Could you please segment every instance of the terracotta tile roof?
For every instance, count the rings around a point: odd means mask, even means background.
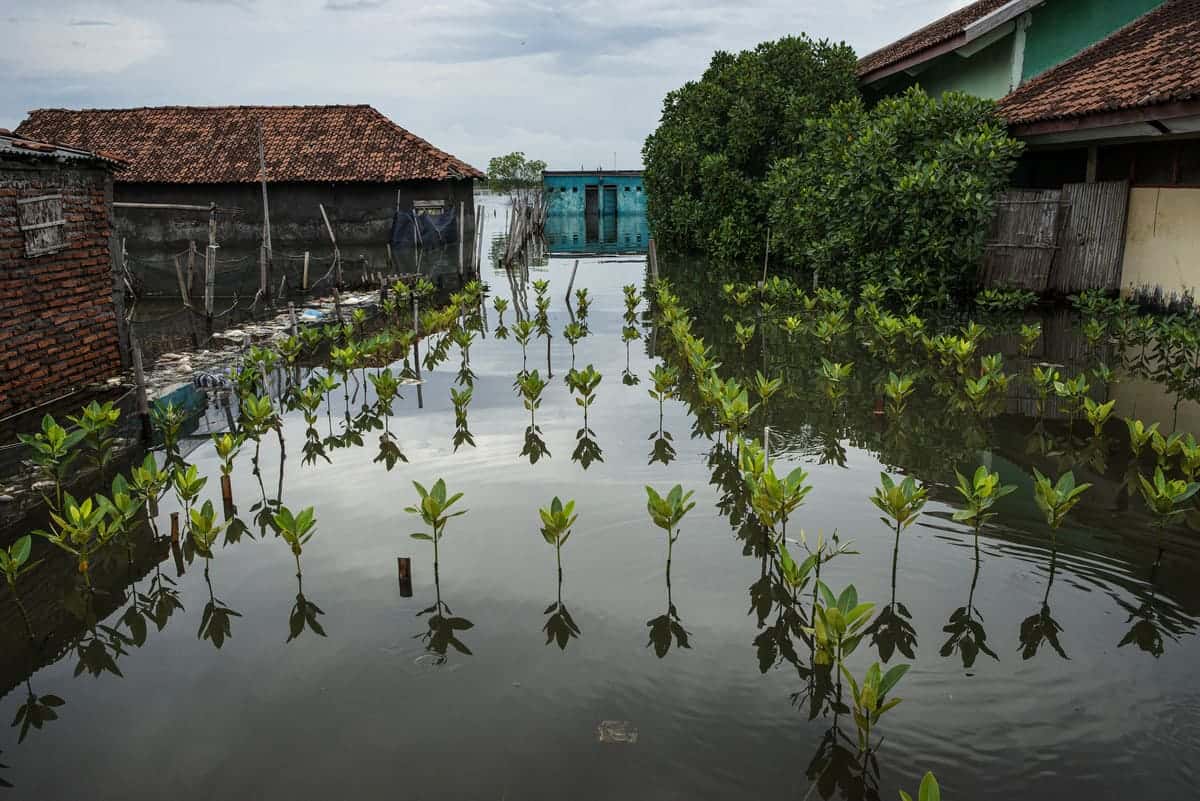
[[[900,61],[947,42],[965,33],[967,27],[1010,2],[1010,0],[977,0],[964,8],[954,11],[899,40],[865,56],[858,62],[857,73],[861,76],[890,66]]]
[[[1000,101],[998,111],[1012,125],[1086,116],[1095,113],[1121,111],[1200,98],[1200,0],[1172,0],[1121,28],[1105,39],[1023,85]]]
[[[5,128],[0,128],[0,156],[27,157],[78,161],[99,162],[111,167],[120,168],[126,163],[118,157],[102,151],[92,152],[59,144],[32,139],[14,134]]]
[[[259,181],[258,127],[261,122],[268,181],[277,182],[386,182],[463,177],[484,178],[482,172],[400,127],[369,105],[289,106],[164,107],[92,110],[41,109],[32,111],[17,131],[23,136],[58,141],[82,148],[115,152],[130,163],[117,181],[133,183],[244,183]]]

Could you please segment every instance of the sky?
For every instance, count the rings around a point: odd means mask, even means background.
[[[484,170],[491,156],[519,150],[558,169],[641,167],[641,144],[657,123],[665,93],[702,73],[715,50],[744,50],[762,41],[800,32],[850,44],[862,56],[967,3],[961,0],[767,0],[668,2],[664,0],[155,0],[0,0],[0,127],[15,128],[33,107],[98,108],[176,105],[369,103],[409,130]]]

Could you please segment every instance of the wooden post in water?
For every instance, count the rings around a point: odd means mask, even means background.
[[[187,283],[185,279],[181,262],[179,256],[175,255],[173,259],[177,280],[181,296],[182,303],[185,308],[191,308],[190,300],[188,296]]]
[[[333,288],[333,292],[335,308],[335,316],[338,323],[340,326],[342,323],[342,315],[339,290],[336,284]]]
[[[174,545],[178,545],[180,541],[179,511],[170,512],[170,531],[171,543]]]
[[[144,442],[150,442],[152,435],[152,430],[149,411],[149,406],[146,389],[142,354],[139,342],[131,324],[130,326],[129,337],[137,396],[137,407]]]
[[[187,267],[187,279],[186,283],[189,299],[193,289],[194,276],[196,269],[196,264],[197,248],[194,240],[189,240],[188,258]]]
[[[650,274],[652,282],[657,283],[659,279],[657,260],[656,246],[655,239],[651,237],[648,243],[648,262],[650,270]]]
[[[579,259],[575,259],[572,273],[566,293],[566,298],[569,306],[574,281],[579,264]]]
[[[289,303],[289,313],[292,332],[293,336],[297,335],[299,330],[297,317],[294,303]]]
[[[270,300],[270,293],[267,256],[267,247],[264,243],[260,248],[260,281],[259,294],[265,303],[269,304]]]
[[[398,578],[399,592],[402,597],[412,597],[413,592],[412,587],[411,560],[409,557],[397,557]]]
[[[303,291],[308,291],[309,287],[309,275],[310,255],[309,251],[305,251],[303,258],[302,287]]]
[[[319,208],[333,247],[334,253],[333,257],[334,261],[333,265],[335,277],[335,284],[340,288],[342,285],[342,275],[340,253],[333,230],[323,204],[319,204]]]
[[[215,273],[217,250],[217,245],[211,245],[206,249],[205,270],[205,312],[208,325],[211,331],[213,314],[215,279]]]
[[[464,265],[463,261],[464,255],[465,217],[465,203],[461,200],[459,205],[458,234],[458,271],[460,278],[460,284],[464,269]]]

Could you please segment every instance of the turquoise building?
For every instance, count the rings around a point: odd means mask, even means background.
[[[616,170],[600,170],[596,171],[543,171],[543,188],[546,199],[548,215],[644,216],[646,209],[646,200],[642,171]]]

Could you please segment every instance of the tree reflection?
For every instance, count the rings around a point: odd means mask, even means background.
[[[1021,622],[1019,635],[1023,660],[1029,660],[1037,654],[1043,644],[1048,644],[1062,659],[1070,659],[1058,640],[1063,628],[1052,616],[1048,600],[1055,576],[1057,552],[1052,547],[1049,578],[1043,600],[1039,610]]]
[[[427,629],[415,636],[421,639],[427,653],[434,657],[434,664],[441,665],[447,663],[449,650],[453,648],[458,653],[469,656],[473,654],[469,647],[459,639],[459,634],[475,627],[472,622],[464,618],[455,616],[448,604],[443,601],[440,594],[440,577],[435,565],[435,603],[417,613],[417,617],[429,616],[426,621]]]
[[[539,427],[535,425],[531,425],[525,428],[524,443],[523,448],[520,455],[528,458],[530,465],[536,464],[541,458],[550,454],[545,442],[541,436],[541,431]]]
[[[879,791],[880,771],[875,753],[860,754],[856,743],[839,728],[836,722],[824,735],[805,772],[821,798],[828,799],[835,796],[850,801],[876,801],[880,798]]]
[[[232,617],[241,617],[240,613],[234,610],[215,597],[210,575],[208,560],[206,560],[204,578],[208,589],[209,599],[204,609],[200,625],[197,634],[198,638],[211,642],[214,647],[219,650],[227,638],[231,637]]]
[[[1130,614],[1126,622],[1132,624],[1118,644],[1119,648],[1133,643],[1142,651],[1157,658],[1162,656],[1165,650],[1165,639],[1177,643],[1188,630],[1187,626],[1172,618],[1170,605],[1157,597],[1156,577],[1159,565],[1157,560],[1152,567],[1147,592],[1143,601],[1136,606],[1118,599],[1118,604]]]
[[[669,560],[666,575],[667,601],[667,609],[665,613],[646,622],[649,632],[649,639],[646,647],[653,647],[656,656],[661,659],[667,655],[673,645],[679,648],[690,649],[689,633],[684,627],[672,598],[672,592]]]
[[[317,604],[309,600],[304,594],[301,573],[297,571],[296,575],[298,590],[294,604],[289,615],[289,636],[285,642],[289,643],[301,636],[307,629],[322,637],[326,637],[327,635],[318,617],[324,613]]]
[[[943,657],[948,657],[957,651],[960,655],[964,669],[971,669],[979,653],[983,653],[998,661],[998,655],[988,647],[986,640],[987,636],[984,628],[982,615],[974,608],[973,599],[980,570],[980,556],[976,549],[973,575],[967,604],[955,610],[943,630],[949,637],[942,647],[940,652]]]

